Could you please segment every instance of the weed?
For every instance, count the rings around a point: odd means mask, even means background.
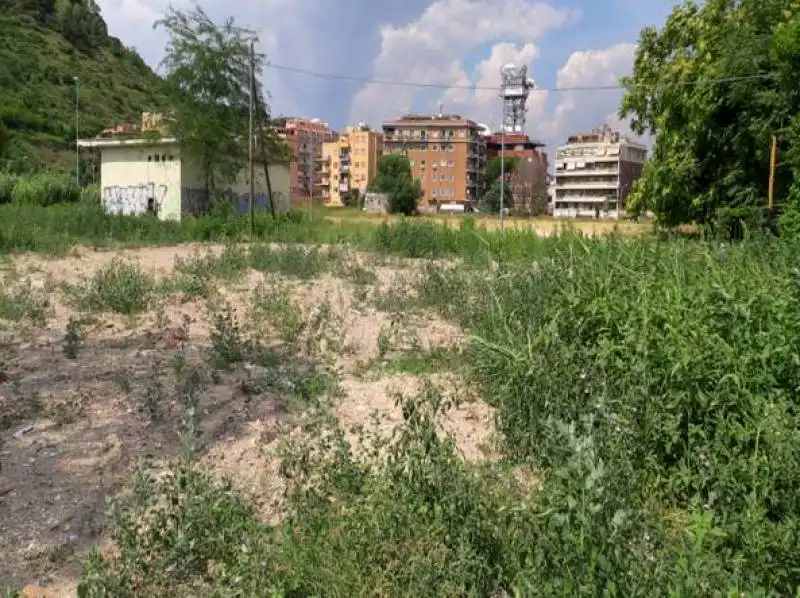
[[[315,247],[305,247],[297,245],[292,245],[282,248],[274,248],[264,243],[253,247],[250,252],[250,266],[258,271],[278,273],[286,276],[306,280],[310,280],[317,277],[327,270],[330,257],[325,255],[321,250]]]
[[[107,311],[125,315],[135,315],[147,310],[155,296],[156,284],[154,277],[147,274],[137,265],[115,258],[111,263],[98,269],[91,278],[79,285],[66,287],[67,296],[77,308],[94,311]]]
[[[166,390],[162,381],[163,369],[158,358],[153,358],[144,390],[144,407],[152,421],[157,421],[161,419],[164,413],[167,397]]]
[[[213,289],[214,281],[218,279],[233,281],[239,278],[248,269],[248,256],[247,251],[237,245],[227,245],[219,255],[211,251],[202,254],[198,252],[188,258],[176,257],[174,267],[175,275],[171,284],[182,295],[184,301],[209,296]]]
[[[213,328],[210,334],[212,359],[216,366],[226,369],[232,365],[244,362],[252,353],[252,342],[246,338],[236,317],[229,305],[225,305],[223,309],[213,315]]]
[[[71,316],[66,326],[62,350],[65,356],[69,359],[77,359],[79,352],[85,336],[83,329],[83,323],[81,320]]]
[[[0,319],[16,322],[28,320],[39,326],[44,326],[52,309],[49,297],[44,291],[33,288],[32,283],[28,281],[23,285],[12,289],[10,293],[0,292]]]
[[[260,332],[274,333],[282,340],[288,343],[292,343],[296,341],[302,332],[306,323],[302,309],[292,297],[290,287],[278,280],[274,279],[267,284],[261,284],[252,292],[250,317]]]

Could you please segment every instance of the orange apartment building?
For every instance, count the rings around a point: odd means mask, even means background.
[[[377,162],[383,150],[383,139],[381,134],[373,131],[362,122],[349,128],[336,140],[323,143],[322,156],[318,160],[317,181],[322,201],[331,206],[341,206],[348,205],[354,197],[354,190],[358,190],[363,197],[368,185],[377,176]]]
[[[445,204],[471,204],[479,200],[481,179],[486,163],[487,146],[479,123],[453,114],[424,115],[410,114],[383,124],[384,140],[384,153],[395,153],[406,155],[410,161],[414,178],[420,180],[423,192],[419,207],[429,208]]]
[[[293,202],[305,202],[315,198],[315,194],[319,189],[317,182],[317,161],[322,155],[323,144],[336,139],[337,135],[327,124],[318,119],[286,118],[279,125],[279,136],[288,145],[292,152],[292,160],[290,164],[290,189]]]

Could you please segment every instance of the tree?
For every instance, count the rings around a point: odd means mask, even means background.
[[[487,160],[483,178],[483,183],[482,188],[487,192],[490,188],[500,176],[502,169],[508,175],[516,169],[519,163],[519,157],[515,156],[505,156],[502,161],[501,165],[501,156],[493,156]]]
[[[250,44],[259,41],[253,32],[235,25],[230,17],[221,26],[214,23],[199,6],[185,11],[170,7],[163,18],[155,23],[153,27],[165,29],[169,36],[166,55],[161,64],[166,71],[165,85],[172,109],[168,125],[171,132],[181,144],[183,153],[203,168],[206,191],[213,198],[219,186],[232,182],[247,161],[249,128],[248,114],[250,101]],[[263,70],[265,55],[256,52],[254,70],[257,83]],[[267,110],[260,85],[256,83],[257,104]],[[267,151],[272,148],[274,132],[270,129],[264,133],[268,138],[265,144]],[[264,122],[269,118],[262,114]]]
[[[800,25],[797,20],[800,3],[793,0],[708,0],[702,6],[690,1],[674,9],[661,30],[649,26],[641,32],[632,75],[622,80],[627,89],[621,105],[620,117],[630,117],[633,132],[655,134],[654,150],[628,200],[628,208],[633,214],[652,209],[662,225],[670,226],[689,221],[712,222],[720,208],[763,205],[767,192],[770,139],[777,131],[784,131],[785,146],[798,147],[792,140],[800,140],[800,96],[796,92],[800,69]],[[787,152],[787,168],[778,169],[776,195],[785,197],[794,181],[794,165],[800,165],[800,157]]]
[[[486,191],[480,201],[480,205],[483,210],[493,213],[499,213],[501,208],[501,189],[503,186],[502,180],[498,177]],[[503,208],[510,208],[513,204],[513,196],[511,187],[506,180],[503,192]]]
[[[377,175],[370,187],[371,190],[387,194],[389,202],[389,212],[398,213],[409,215],[416,213],[419,200],[422,194],[419,181],[413,179],[410,163],[407,157],[394,154],[386,154],[379,159]]]

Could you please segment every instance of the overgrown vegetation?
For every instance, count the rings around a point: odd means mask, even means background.
[[[125,47],[117,38],[109,37],[96,3],[90,0],[1,0],[0,5],[0,113],[0,121],[7,127],[9,135],[5,153],[0,147],[0,169],[22,172],[58,165],[68,169],[74,165],[75,113],[76,99],[80,110],[79,136],[87,137],[119,122],[138,122],[141,112],[161,108],[164,100],[159,79],[135,51]]]
[[[157,594],[161,588],[203,595],[442,595],[791,596],[800,581],[794,561],[798,537],[800,453],[797,416],[800,288],[793,257],[798,248],[789,241],[750,239],[734,247],[657,240],[585,239],[571,234],[552,239],[440,229],[440,236],[428,235],[426,225],[406,223],[381,229],[368,244],[404,255],[470,257],[457,267],[434,262],[424,264],[406,302],[443,313],[474,335],[465,353],[431,354],[437,370],[463,365],[497,411],[504,458],[494,463],[467,464],[450,441],[437,433],[437,419],[448,407],[434,387],[401,400],[405,421],[388,445],[374,442],[366,455],[326,418],[309,420],[303,439],[284,448],[283,468],[288,486],[283,524],[273,528],[259,520],[244,495],[204,474],[186,457],[166,476],[139,473],[134,501],[120,503],[115,522],[118,558],[91,557],[83,580],[88,596]],[[286,289],[270,280],[253,295],[253,312],[265,332],[293,343],[304,326]],[[239,363],[250,352],[247,332],[222,310],[215,327],[214,350],[223,364]],[[320,273],[320,253],[302,249],[282,263],[269,249],[266,271]],[[408,351],[386,363],[400,371],[426,372]],[[473,259],[479,246],[494,259]]]

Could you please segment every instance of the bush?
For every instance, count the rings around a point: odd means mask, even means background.
[[[10,174],[0,172],[0,204],[7,204],[12,202],[14,197],[13,190],[19,179],[17,176]]]
[[[42,173],[18,179],[13,189],[14,200],[18,203],[28,205],[48,206],[63,203],[74,203],[80,200],[81,193],[73,178],[66,174]]]
[[[720,207],[716,213],[714,224],[717,240],[724,242],[740,241],[749,235],[770,230],[773,225],[773,216],[765,207],[759,206]]]

